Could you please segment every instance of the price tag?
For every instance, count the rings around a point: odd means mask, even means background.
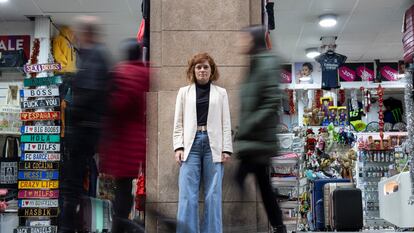
[[[40,86],[46,86],[60,84],[62,83],[62,79],[61,76],[54,76],[50,77],[32,78],[24,79],[24,85],[25,87]]]
[[[58,199],[54,199],[38,200],[32,200],[25,199],[21,200],[18,200],[18,207],[21,208],[51,208],[58,207]]]
[[[51,71],[57,70],[61,70],[61,64],[59,63],[48,63],[44,64],[38,64],[28,65],[24,65],[24,69],[25,73],[37,73]]]
[[[60,142],[60,135],[56,135],[44,134],[45,135],[39,134],[34,134],[30,135],[22,135],[21,138],[21,142],[51,142],[55,143]]]
[[[46,97],[59,96],[59,89],[57,88],[39,88],[37,89],[26,89],[20,90],[20,96],[23,97]]]
[[[32,226],[30,227],[19,227],[15,229],[14,228],[14,233],[57,233],[57,226]]]
[[[59,152],[60,150],[60,144],[58,143],[23,143],[22,142],[21,147],[24,152],[35,151],[44,151]]]
[[[22,101],[21,104],[21,108],[24,109],[31,109],[44,108],[48,108],[59,107],[60,105],[60,99],[58,98],[46,98],[48,99],[38,100]]]
[[[60,134],[60,126],[22,126],[21,131],[22,134]]]
[[[59,188],[59,181],[55,180],[47,181],[35,181],[27,180],[29,181],[24,180],[26,181],[18,181],[18,188],[21,189],[55,189]]]
[[[21,158],[22,161],[60,161],[60,153],[22,153]]]
[[[57,171],[19,171],[18,174],[18,179],[21,180],[55,180],[59,179],[59,172]]]
[[[57,162],[53,162],[35,161],[25,161],[19,163],[19,169],[22,170],[55,170],[59,169],[59,163]]]
[[[45,199],[49,198],[51,199],[55,199],[59,198],[59,190],[19,190],[18,194],[18,198],[21,199]]]
[[[21,121],[32,121],[51,120],[60,120],[60,112],[56,111],[52,111],[54,112],[24,112],[20,113],[20,117]]]
[[[58,214],[58,208],[23,208],[18,210],[18,216],[23,217],[56,217]]]

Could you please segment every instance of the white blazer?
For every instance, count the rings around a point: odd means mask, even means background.
[[[225,89],[212,84],[211,85],[210,89],[209,104],[207,122],[207,131],[209,138],[209,142],[212,153],[213,162],[222,162],[222,152],[233,152],[232,144],[231,125],[230,113],[227,93]],[[187,160],[190,151],[196,134],[197,128],[196,92],[196,87],[194,83],[188,86],[180,88],[176,101],[174,122],[173,139],[173,144],[174,150],[180,148],[184,148],[184,156],[183,161]]]

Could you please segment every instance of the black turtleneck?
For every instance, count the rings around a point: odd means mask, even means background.
[[[196,98],[197,118],[197,125],[199,126],[203,126],[207,125],[207,121],[209,105],[210,87],[210,81],[208,84],[202,85],[196,83]]]

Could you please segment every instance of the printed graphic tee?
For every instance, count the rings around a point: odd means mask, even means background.
[[[327,52],[315,58],[315,60],[319,63],[320,63],[322,71],[322,84],[321,88],[325,90],[336,89],[340,87],[338,71],[339,67],[346,61],[347,57],[343,55],[337,53],[331,52]]]

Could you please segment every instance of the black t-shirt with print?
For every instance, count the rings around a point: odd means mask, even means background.
[[[322,71],[322,84],[321,88],[325,90],[336,89],[340,87],[338,71],[339,67],[346,61],[347,57],[343,55],[337,53],[331,52],[327,52],[315,58],[315,60],[319,63],[320,63]]]

